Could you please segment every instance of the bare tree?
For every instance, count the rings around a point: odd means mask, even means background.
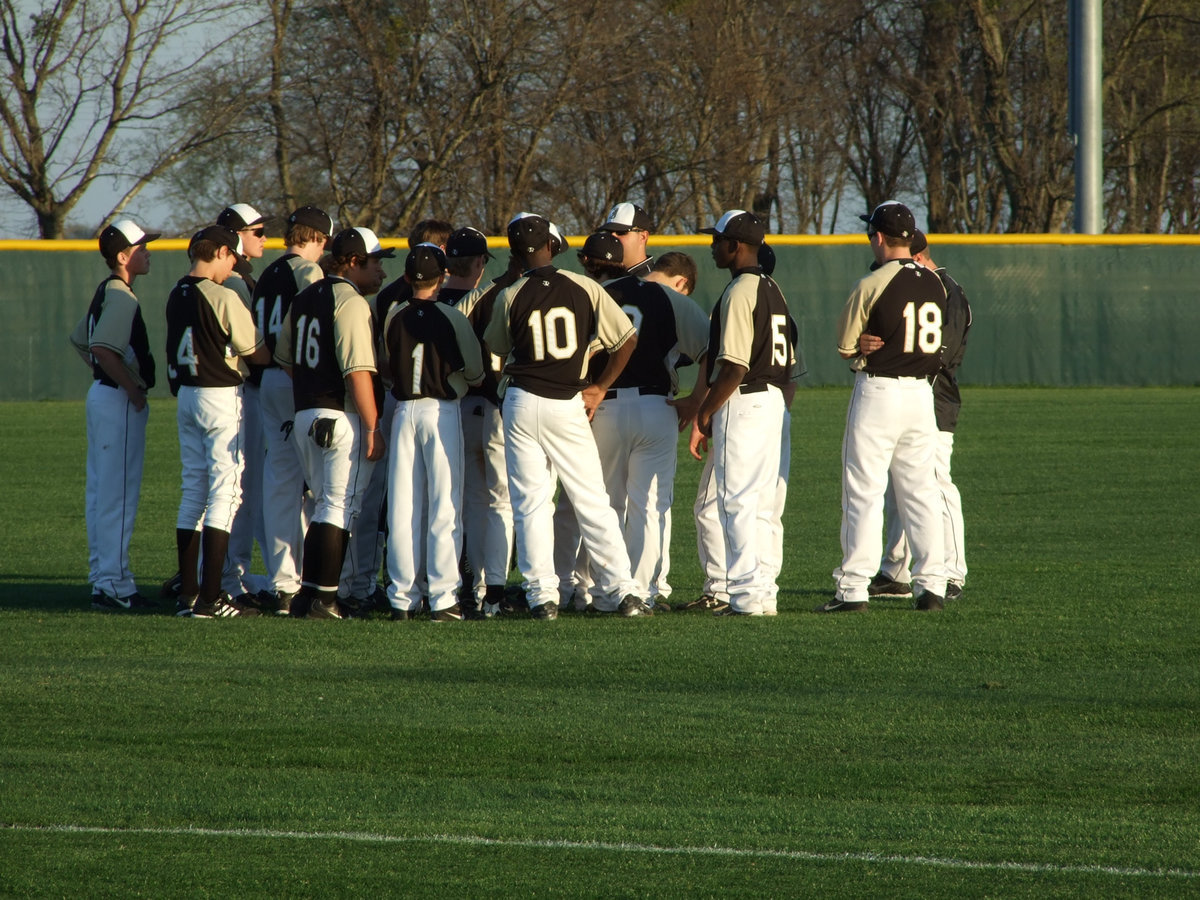
[[[142,189],[187,156],[207,146],[220,131],[225,112],[213,102],[215,81],[213,64],[231,17],[231,5],[189,0],[57,0],[29,12],[26,4],[0,0],[0,64],[6,69],[0,87],[0,181],[35,214],[42,238],[61,237],[67,216],[99,176],[117,176],[126,186],[113,198],[109,218],[123,210]],[[157,126],[186,105],[196,109],[192,128],[168,133]],[[214,81],[203,90],[192,89],[208,77]]]
[[[1200,39],[1200,15],[1193,4],[1178,0],[1129,0],[1108,4],[1105,11],[1105,82],[1104,105],[1107,135],[1106,172],[1106,218],[1108,230],[1147,233],[1193,230],[1198,220],[1196,173],[1200,170],[1200,78],[1188,52]]]

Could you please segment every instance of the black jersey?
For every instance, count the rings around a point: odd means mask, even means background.
[[[239,364],[239,356],[251,354],[261,344],[261,339],[245,306],[237,294],[208,279],[189,275],[180,280],[170,294],[166,305],[168,377],[174,395],[181,386],[200,387],[228,387],[243,384],[245,371]]]
[[[498,378],[502,361],[491,353],[483,337],[485,331],[491,319],[497,297],[502,290],[514,283],[520,277],[520,273],[512,270],[507,270],[484,288],[470,292],[456,303],[456,307],[465,314],[480,345],[484,363],[484,380],[478,385],[469,387],[468,394],[474,396],[482,396],[494,403],[498,403]]]
[[[370,306],[351,282],[336,276],[328,276],[298,293],[293,300],[282,329],[276,352],[277,361],[292,368],[294,402],[297,411],[316,408],[357,412],[348,393],[345,378],[355,371],[371,371],[377,407],[382,408],[382,389],[378,376],[375,355],[375,331]]]
[[[847,302],[838,323],[838,351],[848,358],[858,354],[858,340],[864,332],[883,338],[884,345],[858,363],[869,374],[887,377],[933,377],[940,368],[946,308],[946,289],[936,274],[911,259],[893,259],[875,267],[871,273],[859,281]]]
[[[485,337],[491,348],[507,353],[505,372],[516,386],[535,394],[553,399],[569,399],[585,387],[589,345],[595,335],[607,349],[616,349],[635,333],[628,318],[598,284],[581,276],[548,265],[528,272],[500,295]]]
[[[943,332],[943,348],[941,354],[941,364],[933,386],[935,414],[939,430],[952,433],[956,430],[961,401],[957,378],[957,371],[965,355],[967,335],[972,323],[972,315],[970,305],[962,288],[943,268],[936,271],[946,290],[946,311]]]
[[[679,357],[680,336],[675,308],[666,288],[659,283],[642,281],[635,276],[626,276],[602,285],[631,320],[638,334],[637,344],[627,364],[612,384],[612,388],[639,387],[645,393],[667,395],[673,392],[675,379],[673,370]],[[589,364],[589,380],[595,381],[608,363],[609,354],[602,350],[593,356]]]
[[[465,394],[466,386],[461,373],[468,369],[466,377],[473,381],[482,376],[482,363],[477,341],[465,316],[458,310],[439,301],[413,300],[393,310],[387,322],[385,338],[392,384],[391,393],[399,401],[429,398],[446,400],[457,399]]]
[[[436,301],[443,304],[453,306],[457,305],[460,300],[471,291],[467,288],[450,288],[442,287],[439,291],[436,297]]]
[[[294,253],[287,253],[272,262],[263,273],[255,288],[252,309],[257,326],[264,336],[268,349],[273,356],[284,321],[293,299],[304,288],[319,281],[323,276],[318,265]],[[273,359],[269,366],[277,366]]]
[[[381,334],[388,315],[394,305],[411,300],[413,295],[411,284],[402,276],[384,286],[376,295],[374,302],[374,315],[377,328]]]
[[[793,332],[787,303],[774,280],[764,275],[757,266],[735,271],[731,280],[711,314],[706,380],[711,385],[715,378],[716,364],[726,362],[743,366],[747,369],[740,384],[747,387],[762,387],[784,384],[789,378],[795,361]]]
[[[126,359],[127,350],[132,350],[137,374],[147,390],[155,386],[155,362],[150,349],[148,334],[141,310],[128,284],[118,276],[112,275],[100,284],[89,306],[86,322],[87,341],[89,346],[104,346]],[[117,346],[117,342],[105,343],[105,329],[97,329],[107,305],[129,306],[131,315],[126,346]],[[93,378],[110,387],[118,387],[117,383],[110,378],[92,355]],[[122,311],[114,310],[113,315],[122,315]]]

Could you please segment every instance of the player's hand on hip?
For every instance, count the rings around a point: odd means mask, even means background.
[[[864,332],[860,337],[858,342],[860,353],[865,356],[870,354],[883,347],[885,341],[880,337]]]
[[[140,387],[135,387],[131,392],[127,390],[127,395],[130,403],[137,412],[141,412],[147,406],[147,393],[145,389]]]
[[[590,385],[581,390],[581,397],[583,401],[586,414],[589,421],[593,419],[596,409],[604,399],[606,391],[595,385]]]
[[[693,393],[681,398],[669,398],[665,401],[669,406],[673,407],[678,417],[678,429],[681,433],[694,422],[699,406],[699,398]]]

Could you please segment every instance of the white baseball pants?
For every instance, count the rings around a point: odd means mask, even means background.
[[[899,513],[912,547],[914,590],[945,596],[946,577],[942,512],[934,468],[934,451],[937,439],[931,387],[924,378],[887,378],[858,373],[850,402],[843,444],[842,515],[841,540],[844,560],[834,573],[838,597],[847,602],[867,602],[867,586],[878,569],[883,547],[884,496],[890,475],[895,489]]]
[[[582,539],[604,598],[596,606],[601,611],[615,611],[625,594],[640,595],[631,575],[628,556],[616,516],[603,489],[601,463],[580,395],[564,400],[550,399],[510,386],[504,398],[504,427],[510,495],[513,507],[518,560],[530,606],[558,601],[558,580],[554,566],[553,536],[554,472],[576,511]]]
[[[451,608],[457,603],[457,591],[460,584],[459,562],[462,546],[462,497],[463,441],[459,401],[422,398],[398,402],[392,423],[390,446],[387,557],[389,580],[387,595],[393,609],[419,611],[422,593],[422,572],[427,578],[431,612]]]
[[[784,402],[781,391],[773,385],[761,390],[745,392],[740,387],[713,416],[711,450],[717,514],[724,540],[724,573],[731,607],[738,612],[752,615],[763,614],[777,594],[774,577],[778,572],[778,564],[772,569],[772,549],[776,536],[774,525],[781,458],[778,448],[783,425]]]
[[[242,429],[242,387],[201,387],[181,386],[178,393],[177,420],[182,472],[181,499],[176,528],[192,532],[208,528],[230,532],[241,497],[240,478],[243,464]]]
[[[961,586],[965,583],[967,572],[965,557],[965,536],[960,492],[951,479],[951,459],[955,434],[939,430],[935,452],[935,473],[941,496],[945,549],[944,554],[947,580]],[[894,489],[890,481],[885,497],[886,545],[880,571],[893,581],[907,581],[911,559],[901,517],[897,506]]]
[[[92,588],[123,599],[137,591],[129,559],[129,547],[138,508],[145,452],[145,441],[149,410],[148,405],[139,412],[134,409],[123,389],[93,381],[85,403],[88,444],[86,470],[85,509],[89,554],[89,581]]]

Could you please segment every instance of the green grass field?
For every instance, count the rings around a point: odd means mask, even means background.
[[[917,614],[900,602],[878,602],[867,616],[817,616],[808,611],[833,593],[830,573],[839,560],[839,452],[847,390],[801,391],[793,411],[793,459],[779,617],[724,621],[698,614],[471,623],[181,620],[168,615],[108,616],[88,611],[83,503],[84,431],[82,403],[0,404],[0,749],[0,896],[128,896],[733,897],[1196,896],[1200,887],[1200,625],[1194,596],[1200,577],[1200,500],[1197,483],[1200,389],[968,389],[953,465],[966,505],[970,572],[965,597],[940,614]],[[149,457],[132,560],[147,590],[171,573],[178,472],[172,404],[160,400],[152,408]],[[699,466],[687,459],[678,480],[673,558],[676,599],[691,599],[700,588],[689,512]]]

